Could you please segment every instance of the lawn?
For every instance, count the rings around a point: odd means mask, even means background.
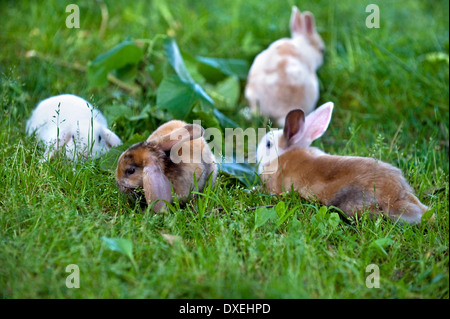
[[[449,298],[449,34],[448,1],[377,1],[380,11],[380,28],[368,28],[366,7],[371,1],[209,1],[78,1],[80,28],[66,28],[68,1],[49,0],[44,3],[32,1],[4,1],[1,7],[0,59],[0,298],[27,298]],[[174,204],[169,211],[157,214],[142,210],[137,203],[120,193],[115,183],[114,160],[128,145],[144,139],[159,125],[178,114],[187,120],[201,119],[204,126],[214,126],[223,130],[231,123],[244,129],[271,126],[265,119],[250,115],[243,93],[246,71],[256,55],[275,40],[289,35],[289,16],[293,4],[314,13],[318,29],[326,45],[324,65],[319,69],[320,103],[333,100],[335,108],[328,132],[313,144],[331,154],[371,156],[399,167],[421,201],[435,213],[436,220],[415,226],[401,225],[385,218],[349,220],[317,202],[304,200],[291,191],[275,197],[265,193],[257,179],[246,180],[229,169],[222,169],[217,182],[185,207]],[[40,160],[44,149],[25,133],[25,123],[39,100],[61,93],[71,93],[84,97],[105,113],[110,127],[124,140],[124,145],[101,158],[75,164],[61,156],[47,163]],[[167,76],[179,79],[164,44],[174,38],[191,79],[214,100],[212,106],[199,97],[184,109],[168,110],[157,104],[165,97],[161,84]],[[96,59],[127,41],[143,49],[143,57],[129,65],[129,55],[120,56],[123,69],[111,71],[109,76],[91,78]],[[165,94],[190,93],[193,86],[173,82]],[[69,288],[73,273],[66,268],[75,264],[79,272],[79,288]],[[379,288],[370,288],[372,271],[369,264],[379,269]],[[233,68],[211,66],[211,62],[220,61]],[[211,58],[206,64],[199,57]]]

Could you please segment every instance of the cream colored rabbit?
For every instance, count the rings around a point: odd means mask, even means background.
[[[269,132],[261,140],[257,150],[257,156],[260,163],[259,172],[267,190],[272,193],[278,194],[290,190],[292,186],[303,198],[319,200],[322,204],[335,206],[341,209],[348,216],[358,215],[364,211],[369,210],[376,214],[384,213],[392,219],[414,224],[420,223],[422,215],[429,209],[419,201],[397,167],[372,158],[328,155],[316,148],[310,146],[311,142],[320,137],[326,130],[329,124],[333,108],[333,103],[329,102],[316,109],[305,118],[304,112],[300,109],[290,111],[287,115],[284,129]]]
[[[319,85],[316,70],[323,64],[323,56],[324,44],[316,29],[313,15],[309,12],[300,13],[294,5],[290,21],[291,38],[284,38],[276,41],[256,57],[250,69],[245,91],[245,95],[253,112],[257,112],[259,107],[260,113],[273,119],[281,128],[284,124],[285,115],[292,109],[300,108],[307,114],[314,109],[319,97]]]

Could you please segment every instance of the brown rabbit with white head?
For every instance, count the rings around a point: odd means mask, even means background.
[[[274,119],[281,128],[284,124],[285,115],[292,109],[301,108],[307,115],[315,108],[319,95],[319,85],[316,70],[323,64],[323,53],[325,46],[315,27],[314,16],[309,12],[301,13],[295,5],[292,9],[290,22],[291,38],[284,38],[276,41],[256,57],[250,69],[245,91],[245,95],[250,105],[251,110],[256,113],[259,107],[260,113]]]
[[[372,158],[329,155],[316,148],[310,146],[311,142],[323,135],[329,125],[334,103],[328,102],[318,108],[306,117],[301,109],[292,110],[287,114],[284,129],[268,132],[258,145],[257,156],[260,163],[259,172],[267,190],[276,194],[290,190],[292,186],[304,199],[315,198],[325,205],[331,205],[339,208],[348,216],[356,216],[368,209],[376,214],[384,213],[392,219],[413,224],[420,223],[422,215],[428,210],[417,198],[399,170],[391,165]]]
[[[198,191],[202,192],[211,174],[213,184],[217,176],[217,166],[213,155],[203,136],[203,128],[198,125],[186,123],[182,121],[174,120],[161,125],[156,131],[152,133],[146,141],[134,145],[120,155],[116,172],[116,181],[119,188],[124,193],[133,195],[137,193],[138,189],[143,189],[147,203],[150,204],[158,200],[153,207],[153,211],[159,211],[166,206],[163,200],[173,202],[171,188],[178,197],[181,204],[185,203],[197,183]]]

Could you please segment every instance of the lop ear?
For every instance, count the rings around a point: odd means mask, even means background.
[[[203,128],[201,126],[194,124],[189,124],[175,130],[170,133],[160,137],[157,139],[155,141],[163,151],[169,151],[175,144],[184,142],[189,140],[193,140],[202,137],[204,132]]]
[[[309,144],[316,139],[322,136],[326,131],[329,125],[331,118],[334,105],[332,102],[327,102],[315,110],[306,117],[305,123],[305,127],[304,138]]]
[[[119,137],[109,129],[105,128],[104,130],[103,128],[103,134],[105,138],[105,141],[108,147],[109,148],[118,146],[122,144],[122,143]]]
[[[291,37],[295,37],[300,35],[303,33],[304,27],[304,23],[303,18],[299,10],[296,6],[293,6],[291,15],[290,19],[290,23]]]
[[[305,127],[305,115],[302,109],[298,109],[291,110],[286,116],[285,125],[283,131],[283,135],[288,146],[294,145],[299,143],[304,135]]]
[[[146,200],[149,205],[155,201],[159,200],[153,207],[153,211],[157,212],[167,206],[163,200],[170,202],[172,201],[171,189],[171,185],[169,180],[163,173],[160,168],[156,163],[153,163],[149,166],[144,167],[143,172],[143,186]]]

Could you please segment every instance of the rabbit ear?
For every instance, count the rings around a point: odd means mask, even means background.
[[[328,127],[330,122],[333,109],[334,105],[332,102],[327,102],[321,106],[311,113],[306,117],[305,124],[304,141],[309,144],[316,139],[320,137],[324,134]]]
[[[153,207],[153,211],[157,212],[166,206],[163,200],[170,202],[172,201],[171,189],[171,185],[169,180],[163,173],[159,166],[156,162],[148,166],[144,167],[143,172],[143,186],[147,203],[150,204],[155,201],[159,200]]]
[[[108,148],[115,147],[121,145],[122,143],[119,137],[114,133],[110,130],[106,128],[103,129],[103,134],[105,139],[106,145],[107,143]]]
[[[193,140],[202,137],[204,132],[203,128],[201,126],[194,124],[189,124],[175,130],[170,133],[160,137],[155,141],[163,151],[169,151],[175,144],[184,142],[189,140]]]
[[[286,116],[284,129],[283,130],[283,134],[288,146],[296,144],[302,139],[305,129],[305,115],[302,109],[294,109],[289,112]]]
[[[294,37],[299,35],[303,33],[304,26],[303,25],[304,23],[302,15],[300,13],[299,9],[295,6],[293,6],[290,21],[291,36]]]
[[[305,23],[305,28],[306,32],[308,35],[312,35],[315,31],[315,25],[314,16],[309,12],[305,12],[301,15],[303,16],[303,20]]]

